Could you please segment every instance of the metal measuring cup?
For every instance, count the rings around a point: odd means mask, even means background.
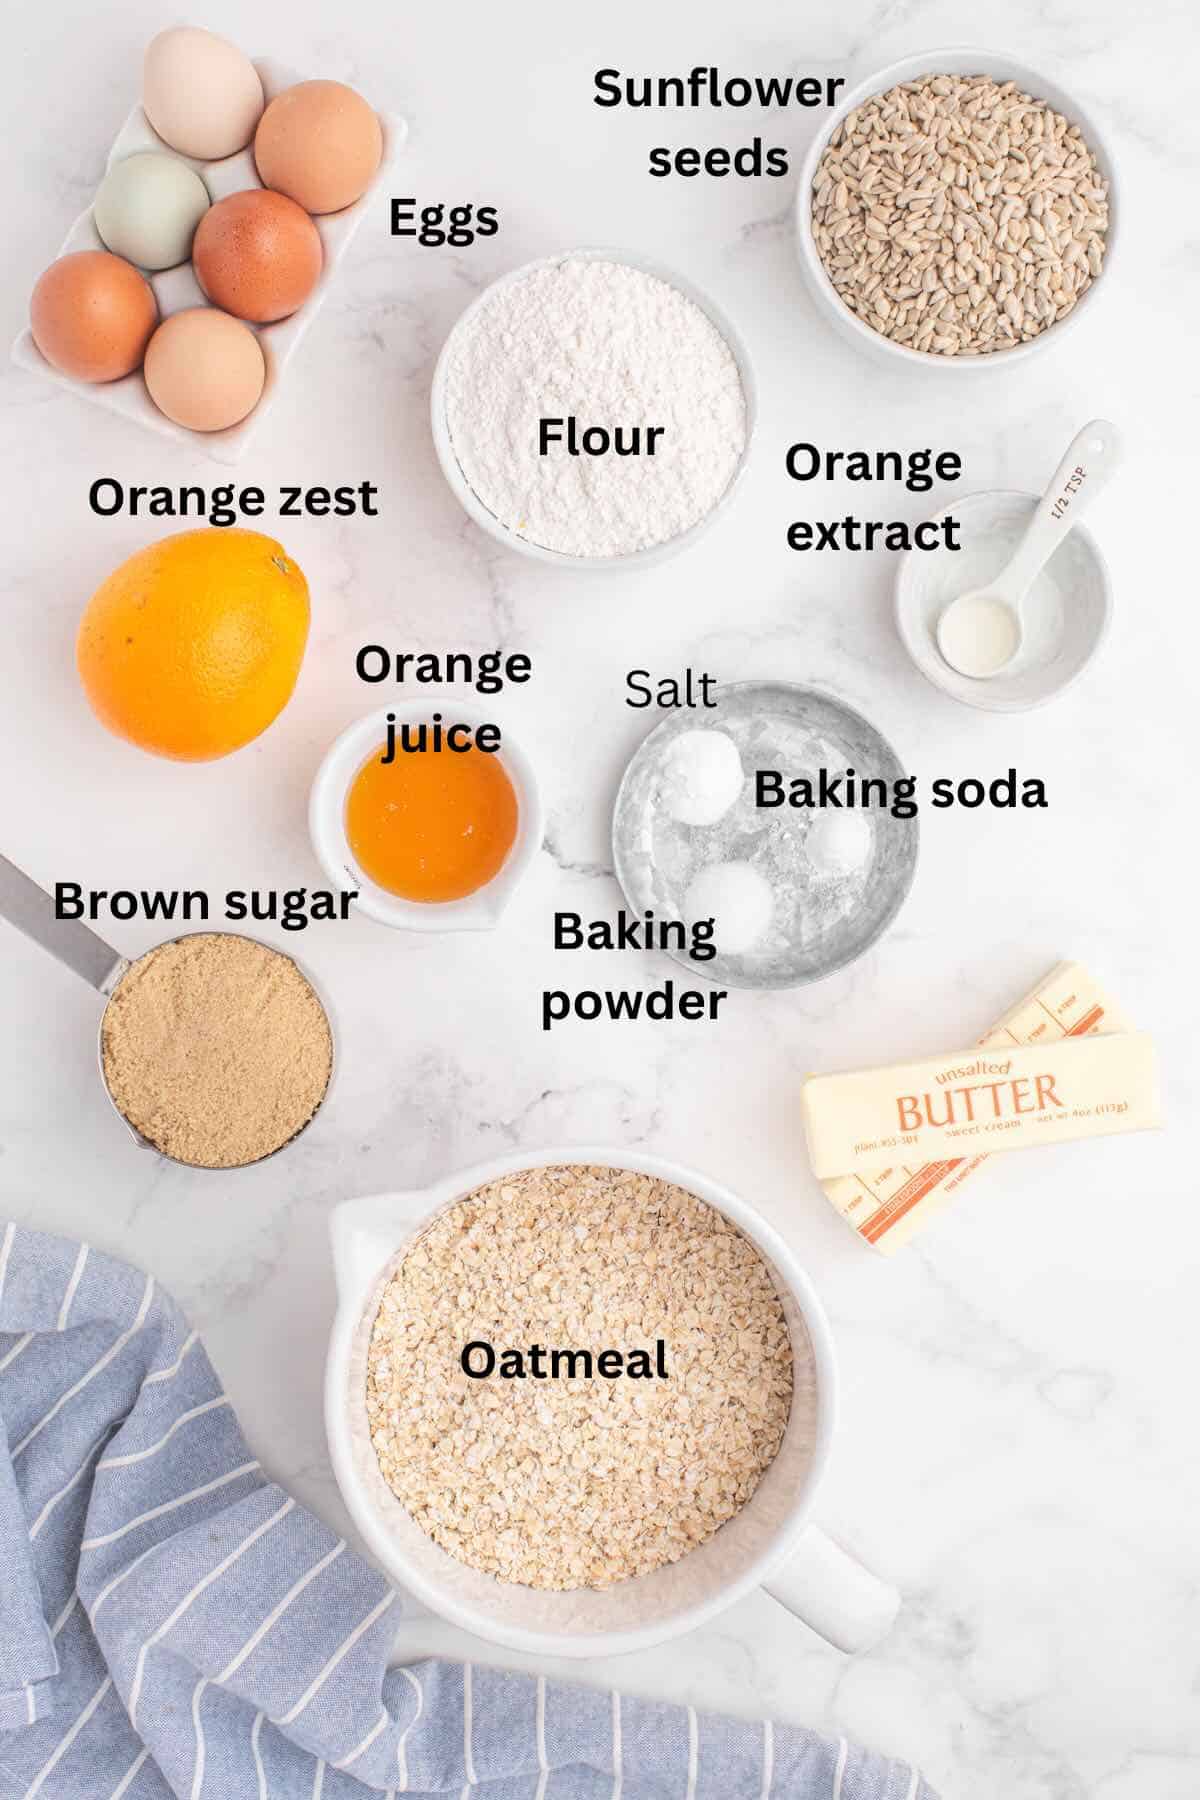
[[[82,978],[108,1002],[135,961],[120,954],[84,921],[57,919],[52,896],[6,857],[0,854],[0,915]],[[329,1095],[336,1065],[336,1040],[329,1005],[307,971],[295,958],[289,957],[318,1000],[330,1031],[331,1059],[329,1078],[321,1099],[307,1121],[285,1142],[251,1163],[233,1164],[213,1172],[226,1173],[240,1167],[253,1167],[294,1144],[317,1116]],[[170,1154],[144,1136],[127,1118],[112,1095],[104,1068],[103,1038],[107,1004],[97,1028],[97,1063],[102,1084],[114,1111],[137,1145],[184,1167],[210,1170],[210,1165],[192,1163]],[[245,933],[188,932],[162,942],[169,945],[197,935],[240,937],[278,955],[287,954]]]

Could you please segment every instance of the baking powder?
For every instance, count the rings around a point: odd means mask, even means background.
[[[569,257],[499,285],[457,331],[446,383],[447,422],[454,450],[466,480],[484,506],[510,530],[547,549],[583,557],[618,557],[665,542],[700,522],[718,503],[737,471],[747,437],[746,402],[736,361],[725,339],[703,310],[672,285],[641,270],[611,261]],[[638,426],[639,454],[571,452],[564,436],[545,444],[542,421],[575,419],[579,443],[589,428],[621,429],[625,444]],[[647,436],[651,427],[661,428],[650,455]]]

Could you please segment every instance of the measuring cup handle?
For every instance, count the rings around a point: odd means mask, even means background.
[[[764,1583],[765,1591],[835,1647],[851,1655],[871,1649],[890,1631],[900,1607],[899,1592],[876,1576],[817,1526],[808,1526],[785,1566]]]
[[[128,965],[126,959],[81,921],[57,919],[52,896],[8,859],[0,855],[0,915],[104,995],[109,994]]]

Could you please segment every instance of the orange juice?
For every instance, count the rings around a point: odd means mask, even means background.
[[[387,747],[381,744],[361,767],[348,790],[344,823],[350,849],[363,873],[388,892],[411,901],[435,903],[461,899],[479,890],[500,871],[514,843],[519,818],[515,789],[497,754],[471,746],[464,750],[427,748],[399,753],[392,762],[381,762]]]

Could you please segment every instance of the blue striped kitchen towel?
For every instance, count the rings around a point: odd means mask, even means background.
[[[523,1800],[935,1800],[916,1771],[800,1729],[744,1723],[485,1667],[432,1660],[389,1669],[399,1598],[383,1577],[260,1472],[196,1335],[151,1278],[86,1246],[7,1225],[0,1243],[0,1800],[367,1800],[371,1793]]]

